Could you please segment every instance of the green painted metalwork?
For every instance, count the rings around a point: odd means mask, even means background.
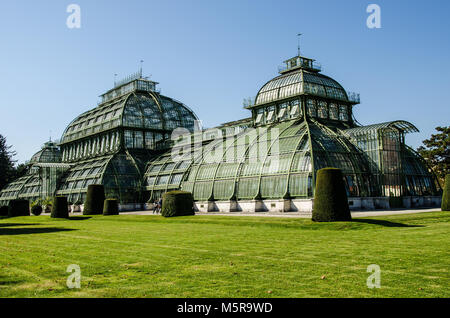
[[[4,189],[0,193],[0,205],[7,205],[9,201],[17,198],[33,201],[39,199],[43,199],[54,195],[58,182],[58,181],[66,170],[70,168],[70,164],[61,163],[61,153],[59,147],[57,147],[56,143],[49,141],[43,145],[42,149],[32,156],[31,160],[28,163],[28,170],[27,174],[11,183]]]
[[[258,198],[269,199],[289,197],[300,198],[310,197],[313,192],[313,181],[316,170],[326,166],[332,166],[342,168],[346,177],[349,194],[353,196],[371,195],[371,191],[367,186],[370,173],[369,164],[364,156],[343,136],[317,122],[292,120],[265,127],[261,127],[259,132],[250,128],[240,134],[236,135],[232,142],[222,138],[208,144],[204,149],[207,154],[214,148],[224,148],[223,154],[213,162],[209,162],[203,155],[191,161],[191,168],[185,170],[186,176],[180,186],[184,190],[189,190],[193,192],[195,200],[225,200],[236,199],[246,200]],[[149,165],[146,175],[151,176],[161,162],[159,158]],[[147,184],[147,190],[152,191],[161,189]],[[165,154],[161,158],[168,160],[169,156]],[[239,142],[244,139],[248,139],[248,143]],[[301,186],[302,190],[295,188]]]
[[[405,133],[414,132],[418,132],[418,129],[410,123],[405,121],[394,121],[359,127],[342,131],[367,157],[370,164],[371,175],[376,179],[377,194],[381,196],[398,196],[413,195],[436,194],[437,190],[433,181],[434,177],[429,171],[420,156],[404,143],[405,137]]]
[[[360,127],[354,116],[353,107],[361,101],[358,94],[346,92],[338,82],[322,74],[312,59],[296,56],[286,61],[278,76],[269,81],[260,89],[253,102],[247,103],[246,108],[250,110],[252,117],[226,123],[214,129],[194,131],[195,113],[184,104],[161,94],[154,82],[144,78],[138,73],[116,84],[114,88],[101,95],[102,101],[99,105],[75,118],[64,131],[60,144],[49,142],[30,159],[30,170],[27,175],[13,182],[0,192],[0,206],[17,197],[33,199],[55,194],[67,195],[70,202],[83,203],[88,184],[104,184],[107,197],[119,199],[121,203],[139,203],[157,199],[166,191],[181,189],[192,192],[196,201],[310,198],[314,195],[315,173],[322,167],[339,167],[343,172],[348,195],[354,197],[379,196],[428,195],[437,193],[431,174],[420,156],[405,144],[405,134],[419,131],[415,126],[405,121],[395,121]],[[175,128],[184,128],[186,133],[177,140],[171,135]]]

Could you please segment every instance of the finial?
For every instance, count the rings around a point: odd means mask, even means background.
[[[303,33],[299,33],[297,34],[298,40],[298,56],[301,56],[300,49],[300,37],[302,34]]]
[[[140,74],[140,78],[142,78],[142,72],[143,74],[142,68],[143,70],[143,64],[144,60],[140,60],[140,71],[139,69]]]
[[[116,86],[116,79],[118,74],[115,73],[114,76],[114,86]]]

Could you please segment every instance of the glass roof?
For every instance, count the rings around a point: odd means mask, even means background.
[[[135,195],[138,194],[141,183],[141,176],[138,168],[130,157],[124,154],[115,154],[101,157],[80,162],[73,166],[67,172],[61,182],[57,192],[58,195],[67,195],[69,201],[74,203],[77,202],[82,203],[85,199],[87,188],[90,184],[103,184],[105,187],[105,194],[107,198],[117,198],[122,202],[138,202],[138,197]]]
[[[41,150],[34,154],[30,160],[30,163],[56,163],[61,162],[62,156],[61,152],[59,148],[55,142],[48,141],[50,142],[45,143]]]
[[[368,132],[381,130],[379,129],[394,128],[400,130],[406,133],[419,132],[418,128],[412,124],[406,121],[400,120],[396,120],[398,121],[393,121],[364,126],[344,130],[345,133],[351,136],[354,136],[363,134],[367,134]]]
[[[298,121],[293,120],[275,125],[246,130],[236,135],[232,141],[217,139],[203,146],[202,151],[191,150],[192,156],[181,157],[176,161],[172,160],[171,155],[174,151],[166,153],[149,164],[146,174],[145,187],[151,191],[164,191],[181,188],[186,191],[192,192],[195,200],[209,200],[252,199],[256,198],[310,197],[313,192],[313,176],[318,169],[329,166],[341,168],[348,179],[348,191],[353,196],[369,195],[369,165],[363,155],[343,136],[316,122]]]
[[[167,130],[171,130],[177,127],[182,127],[193,130],[194,122],[197,118],[193,111],[180,102],[165,96],[151,92],[132,92],[102,104],[97,107],[82,114],[69,124],[62,136],[61,143],[65,143],[107,130],[121,126],[137,128]]]
[[[273,79],[268,82],[261,88],[256,97],[255,102],[256,105],[263,104],[293,96],[301,94],[310,94],[344,101],[348,101],[348,95],[340,84],[334,80],[324,75],[303,69],[300,69],[295,71],[284,74]]]

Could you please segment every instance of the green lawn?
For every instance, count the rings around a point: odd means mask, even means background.
[[[159,216],[142,216],[134,215],[79,217],[69,220],[50,219],[49,215],[0,219],[0,297],[450,297],[450,212],[434,212],[429,213],[356,219],[352,222],[328,223],[312,223],[309,219],[286,218],[219,216],[195,216],[166,219]],[[78,264],[81,268],[81,289],[67,289],[66,284],[68,264]],[[381,268],[381,289],[369,289],[366,285],[369,264],[378,264]]]

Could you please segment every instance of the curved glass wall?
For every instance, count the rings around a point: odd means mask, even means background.
[[[119,200],[121,204],[142,202],[141,195],[142,177],[137,166],[132,157],[125,154],[117,154],[109,161],[104,171],[101,181],[105,188],[105,194],[106,198],[115,198]]]
[[[64,195],[68,197],[68,202],[80,204],[84,203],[87,187],[91,184],[98,184],[100,183],[106,167],[112,156],[106,156],[81,162],[69,169],[63,178],[57,192],[58,195]]]
[[[377,188],[370,176],[369,164],[362,153],[342,135],[316,122],[292,121],[246,130],[229,138],[217,138],[201,148],[196,155],[189,155],[176,162],[172,160],[171,153],[164,154],[148,166],[146,173],[146,187],[152,199],[171,189],[180,189],[192,192],[196,201],[217,200],[244,200],[259,199],[304,198],[312,197],[314,188],[314,175],[317,170],[324,167],[334,167],[341,168],[345,177],[348,196],[370,196]],[[191,154],[195,151],[187,151]]]
[[[31,180],[33,185],[35,180],[34,181],[35,176],[27,175],[22,177],[7,185],[0,193],[0,205],[7,205],[10,200],[13,200],[19,198],[19,196],[22,190],[27,183]],[[40,195],[36,192],[36,196]],[[40,189],[36,189],[37,191]]]
[[[77,117],[66,129],[63,135],[61,142],[66,143],[73,140],[82,138],[93,134],[97,134],[116,127],[121,126],[146,129],[171,130],[178,127],[182,127],[193,130],[194,122],[196,115],[183,104],[167,97],[149,92],[132,92],[113,100],[107,102]]]
[[[378,181],[379,188],[377,193],[381,196],[428,195],[435,195],[437,190],[433,181],[433,176],[429,171],[420,156],[416,153],[404,143],[406,133],[414,132],[418,132],[418,129],[410,123],[405,121],[393,121],[348,129],[343,131],[367,158],[369,162],[372,176]]]
[[[10,200],[17,199],[25,199],[31,201],[29,202],[39,199],[43,199],[54,196],[58,181],[64,173],[69,167],[68,165],[59,163],[35,163],[30,169],[26,175],[9,184],[7,187],[0,192],[0,205],[7,205]]]
[[[375,179],[371,177],[370,166],[369,162],[362,152],[357,149],[345,136],[317,122],[310,128],[314,159],[314,169],[317,170],[327,167],[333,167],[341,169],[343,174],[348,196],[353,197],[361,197],[377,195],[378,186]]]
[[[138,167],[131,156],[124,154],[116,154],[82,162],[71,168],[63,179],[57,193],[60,195],[66,195],[69,202],[82,204],[86,197],[87,187],[91,184],[103,184],[105,188],[105,196],[108,198],[115,198],[119,199],[121,203],[133,203],[140,202],[141,177]]]
[[[405,179],[405,195],[410,196],[435,195],[437,191],[434,180],[428,171],[426,164],[423,159],[414,150],[407,146],[402,148],[402,159],[401,164],[403,171]]]
[[[99,133],[118,126],[121,124],[121,117],[123,110],[124,104],[130,94],[129,94],[100,105],[82,114],[72,121],[63,133],[61,140],[62,143],[66,143],[70,141],[86,137],[93,134]]]

